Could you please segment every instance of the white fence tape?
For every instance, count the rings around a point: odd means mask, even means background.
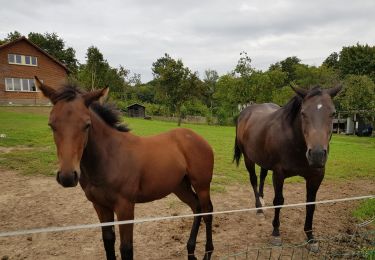
[[[333,203],[350,201],[368,199],[374,199],[375,195],[365,195],[367,196],[362,196],[345,198],[328,200],[290,204],[285,205],[273,206],[267,206],[259,208],[250,208],[230,210],[207,213],[191,214],[172,216],[155,217],[130,220],[108,222],[102,223],[87,224],[67,226],[57,227],[49,227],[30,229],[11,231],[0,232],[0,237],[6,237],[24,235],[34,234],[39,233],[56,232],[74,230],[93,228],[108,226],[128,224],[137,224],[141,223],[158,221],[173,220],[177,219],[194,217],[198,216],[213,215],[246,212],[254,211],[259,209],[268,210],[266,209],[284,208],[305,206],[308,205]]]

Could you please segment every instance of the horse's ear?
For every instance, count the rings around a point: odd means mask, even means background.
[[[308,90],[297,87],[295,87],[291,85],[290,86],[295,93],[299,95],[299,96],[303,98],[307,95],[308,91]]]
[[[54,105],[53,99],[56,93],[56,91],[55,89],[44,84],[39,80],[37,76],[34,76],[35,80],[35,85],[36,85],[38,89],[40,89],[44,96],[48,98]]]
[[[98,101],[102,104],[105,100],[108,95],[109,89],[109,87],[105,87],[105,88],[91,92],[84,94],[83,97],[85,101],[85,105],[88,107],[90,106],[92,102],[97,101]]]
[[[338,85],[338,86],[328,89],[326,91],[332,98],[336,96],[342,89],[342,85]]]

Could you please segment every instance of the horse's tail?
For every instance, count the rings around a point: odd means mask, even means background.
[[[241,158],[242,154],[242,152],[239,146],[237,138],[237,128],[238,122],[237,120],[236,127],[236,134],[234,146],[234,153],[233,160],[232,162],[236,161],[237,168],[239,166],[239,162]]]

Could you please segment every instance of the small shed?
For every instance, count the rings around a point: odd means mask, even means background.
[[[136,103],[127,107],[127,113],[129,117],[140,117],[144,118],[145,116],[145,106]]]

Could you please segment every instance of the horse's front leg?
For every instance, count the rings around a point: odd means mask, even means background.
[[[266,179],[268,170],[263,168],[262,167],[260,173],[260,177],[259,194],[262,205],[263,208],[265,206],[264,197],[264,191],[263,193],[265,180]]]
[[[316,195],[324,176],[324,169],[313,173],[306,177],[306,191],[307,197],[306,201],[309,202],[315,202],[316,200]],[[306,235],[309,242],[308,247],[310,251],[317,252],[318,250],[318,245],[314,240],[313,231],[312,229],[313,217],[315,209],[315,205],[307,205],[306,208],[306,216],[304,230]]]
[[[106,227],[102,227],[102,237],[106,254],[106,256],[107,260],[116,260],[114,244],[115,246],[115,237],[114,226],[104,226]],[[106,222],[113,222],[114,220],[114,214],[113,210],[107,208],[95,203],[93,203],[93,205],[96,211],[98,216],[101,223]]]
[[[133,224],[124,224],[119,226],[120,236],[120,241],[121,239],[120,245],[121,259],[124,260],[132,260],[133,258]],[[128,201],[123,201],[117,204],[116,206],[116,210],[115,210],[117,217],[118,221],[131,220],[135,219],[134,218],[134,203],[132,203]]]
[[[284,176],[282,171],[274,171],[272,175],[273,184],[274,190],[274,198],[273,202],[274,206],[276,206],[283,205],[284,201],[283,192]],[[282,208],[275,208],[275,213],[274,218],[272,224],[273,224],[273,228],[271,244],[276,245],[274,246],[279,246],[282,244],[279,230],[280,222],[279,218],[280,216],[280,209]]]

